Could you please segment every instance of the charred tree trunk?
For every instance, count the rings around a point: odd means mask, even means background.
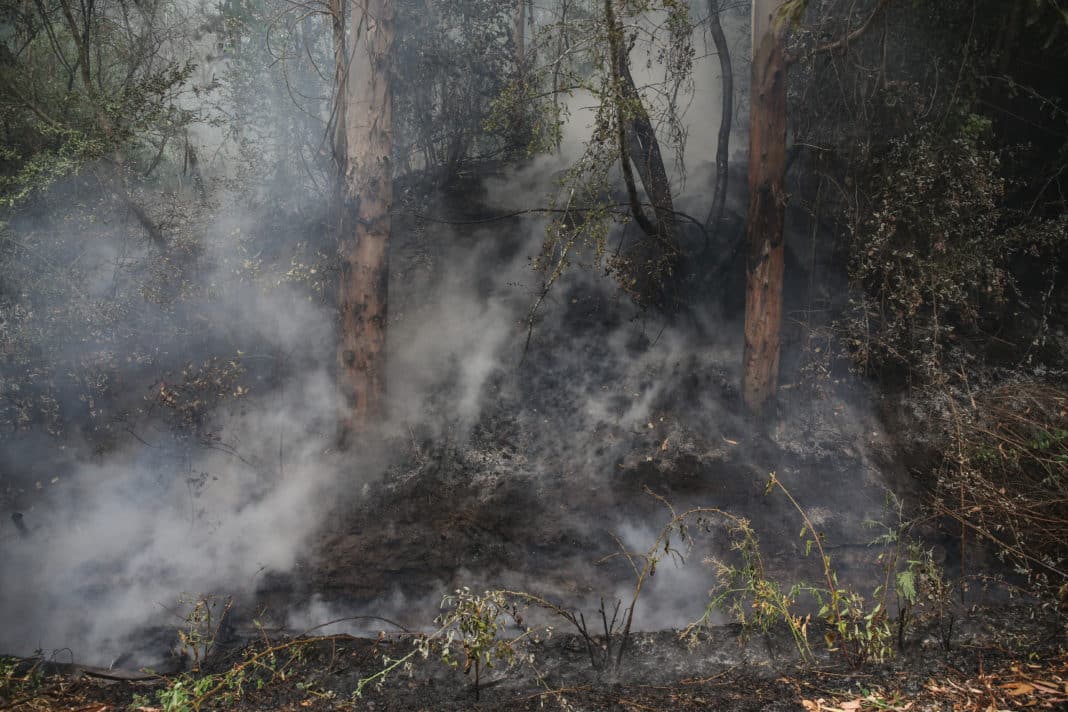
[[[345,76],[343,138],[345,146],[339,241],[341,268],[339,291],[338,385],[340,394],[339,432],[342,443],[363,432],[383,414],[388,283],[388,250],[391,227],[392,187],[392,102],[391,69],[394,34],[392,0],[369,0],[361,7],[354,6],[350,14],[352,47]]]
[[[728,184],[728,165],[730,137],[733,114],[733,71],[729,49],[720,18],[721,6],[720,0],[709,0],[709,18],[710,32],[719,60],[721,72],[721,117],[718,135],[715,178],[712,206],[706,220],[709,233],[715,233],[718,229],[723,217]]]
[[[748,233],[747,276],[746,288],[743,399],[750,412],[759,414],[776,390],[778,381],[783,290],[784,246],[783,232],[785,203],[784,180],[786,154],[787,68],[780,33],[777,27],[777,14],[783,0],[754,0],[752,17],[753,53],[751,82]]]
[[[629,111],[625,124],[628,157],[637,171],[656,218],[656,235],[664,244],[664,248],[673,252],[677,251],[674,241],[674,230],[675,214],[670,183],[654,127],[638,92],[629,67],[629,53],[624,45],[619,61],[622,97]]]
[[[678,275],[681,253],[676,240],[675,213],[669,179],[655,131],[630,71],[629,46],[624,37],[623,27],[616,14],[613,0],[605,0],[605,10],[608,29],[612,85],[618,125],[621,164],[632,214],[645,236],[625,256],[625,288],[642,304],[652,304],[669,312],[675,307],[674,282]],[[632,171],[637,172],[653,210],[654,220],[647,218],[638,195]]]

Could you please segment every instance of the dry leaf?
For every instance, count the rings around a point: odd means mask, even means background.
[[[1021,682],[1011,682],[1000,685],[1000,687],[1006,691],[1006,693],[1012,696],[1017,696],[1032,693],[1035,688],[1029,684]]]

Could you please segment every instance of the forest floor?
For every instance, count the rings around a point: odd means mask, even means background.
[[[948,582],[971,577],[970,603],[936,604],[908,631],[905,651],[887,663],[854,666],[820,650],[803,665],[787,631],[743,638],[736,626],[710,626],[691,647],[674,632],[703,614],[716,573],[702,561],[732,554],[724,527],[693,526],[695,549],[673,538],[672,545],[685,552],[685,565],[664,564],[645,583],[620,665],[593,665],[601,656],[568,623],[531,611],[531,626],[556,625],[556,634],[518,644],[514,661],[476,675],[418,655],[354,697],[358,684],[414,651],[412,631],[427,632],[441,609],[442,595],[462,587],[524,591],[592,617],[603,602],[631,601],[635,576],[622,552],[648,552],[675,511],[708,506],[745,515],[759,535],[766,575],[787,589],[795,583],[818,581],[823,572],[798,533],[806,516],[818,530],[842,587],[869,592],[887,579],[882,547],[872,544],[877,536],[900,526],[902,513],[887,497],[892,490],[906,508],[924,495],[906,470],[888,428],[869,410],[849,407],[862,398],[828,398],[791,410],[776,429],[758,432],[724,406],[713,418],[685,398],[720,388],[729,402],[728,378],[714,367],[686,361],[672,367],[682,375],[634,419],[610,419],[581,427],[560,414],[579,411],[588,394],[582,390],[538,387],[538,401],[488,413],[468,433],[450,438],[412,433],[386,471],[315,514],[323,524],[294,569],[257,574],[251,591],[236,591],[232,622],[182,647],[175,641],[181,624],[138,630],[133,643],[169,650],[214,647],[202,665],[155,665],[158,674],[86,667],[64,661],[96,660],[93,650],[57,651],[48,658],[0,658],[0,710],[191,712],[202,709],[521,710],[950,710],[1056,709],[1068,706],[1068,644],[1062,612],[1022,605],[1009,586],[984,588],[975,576],[999,571],[991,554],[969,539],[967,566],[962,565],[956,530],[931,521],[915,528]],[[621,411],[641,386],[625,382],[606,404]],[[795,495],[799,505],[767,486],[771,472]],[[145,665],[134,647],[120,667]],[[814,650],[823,646],[819,632],[808,631]],[[669,369],[654,361],[654,374]]]
[[[617,710],[635,712],[643,710],[796,710],[838,712],[942,710],[973,711],[1068,708],[1068,658],[1063,621],[1049,611],[1019,606],[969,612],[946,651],[933,630],[913,641],[904,652],[886,663],[851,666],[824,653],[802,665],[785,632],[742,639],[736,626],[711,628],[696,643],[684,642],[673,632],[633,634],[621,665],[610,671],[596,670],[582,637],[560,634],[546,640],[521,644],[512,663],[483,672],[477,691],[470,674],[416,654],[409,669],[399,668],[355,696],[358,681],[413,651],[412,641],[403,637],[360,638],[343,635],[249,643],[217,652],[199,671],[166,676],[135,675],[35,660],[4,659],[0,672],[0,709],[92,712],[215,709],[254,710]]]
[[[635,578],[618,548],[645,551],[669,517],[665,501],[680,509],[707,503],[748,513],[761,532],[768,573],[783,581],[813,580],[812,558],[798,550],[798,514],[784,498],[764,494],[768,470],[792,479],[810,517],[819,517],[840,581],[863,584],[881,576],[880,551],[860,519],[883,508],[882,468],[862,454],[857,438],[799,452],[739,430],[701,438],[682,425],[659,416],[637,432],[623,433],[608,476],[596,479],[546,475],[545,464],[525,476],[520,447],[495,432],[467,447],[415,454],[354,502],[339,502],[305,561],[293,572],[264,574],[252,600],[235,603],[233,623],[183,647],[214,648],[201,665],[156,666],[161,674],[63,664],[63,652],[48,658],[0,658],[0,710],[191,712],[202,709],[517,710],[807,710],[811,711],[1068,709],[1068,643],[1063,612],[1023,604],[1004,589],[974,587],[969,603],[926,608],[908,633],[904,651],[888,662],[850,665],[812,643],[815,657],[802,663],[787,630],[744,638],[737,626],[708,626],[692,644],[672,632],[701,614],[714,576],[700,554],[722,555],[730,542],[712,536],[708,551],[689,551],[687,567],[663,566],[642,592],[631,633],[619,665],[602,665],[604,636],[594,637],[592,650],[567,622],[534,612],[525,613],[533,627],[556,626],[555,634],[517,644],[513,660],[483,672],[476,689],[473,673],[445,665],[438,654],[418,655],[355,695],[359,683],[413,652],[416,637],[402,629],[427,632],[444,593],[463,586],[529,591],[573,610],[595,614],[599,601],[629,600]],[[864,444],[879,457],[874,426],[863,424]],[[946,576],[954,577],[952,543],[943,538]],[[342,616],[350,623],[316,629],[316,638],[298,633]],[[858,473],[849,489],[834,485],[842,472]],[[175,651],[176,629],[154,633]],[[610,643],[616,651],[621,639],[617,630]],[[980,564],[977,548],[968,563]],[[652,487],[665,499],[648,496]]]
[[[704,441],[658,421],[627,438],[609,480],[581,482],[541,475],[524,477],[521,459],[495,435],[483,450],[476,446],[418,457],[384,477],[358,504],[339,503],[308,558],[293,573],[264,575],[253,601],[235,603],[233,623],[183,647],[212,649],[201,664],[155,668],[167,674],[65,665],[63,652],[42,658],[0,658],[0,710],[191,712],[202,710],[590,710],[859,711],[1068,709],[1068,637],[1063,612],[1008,596],[1007,589],[971,590],[968,606],[956,600],[923,608],[900,653],[886,662],[854,665],[823,649],[819,632],[809,630],[815,656],[802,662],[787,630],[745,637],[738,626],[709,626],[690,642],[673,632],[701,614],[714,576],[694,550],[685,569],[667,564],[649,581],[636,608],[635,628],[617,665],[603,665],[605,636],[594,636],[591,648],[570,624],[552,616],[524,613],[532,627],[556,626],[554,634],[516,644],[511,664],[501,662],[480,675],[443,663],[438,650],[423,658],[405,627],[426,633],[443,594],[461,586],[528,591],[595,616],[599,600],[627,600],[635,581],[623,557],[604,559],[621,545],[643,552],[669,517],[663,502],[644,492],[652,486],[678,509],[708,503],[749,512],[763,536],[768,572],[783,581],[813,580],[812,558],[798,551],[798,515],[783,498],[764,495],[765,473],[773,467],[793,478],[809,513],[852,512],[852,517],[828,516],[821,526],[841,581],[870,582],[880,570],[879,549],[870,544],[872,533],[859,526],[860,502],[876,511],[882,506],[878,483],[832,486],[841,472],[877,472],[849,445],[794,453],[757,438],[729,431]],[[356,694],[359,683],[408,655],[408,661]],[[316,629],[316,637],[298,633],[343,615],[350,624]],[[712,537],[711,555],[721,554],[728,542]],[[319,601],[294,619],[292,611],[308,600]],[[175,651],[176,629],[160,634]],[[945,575],[958,576],[949,550]],[[608,642],[618,652],[619,628]]]

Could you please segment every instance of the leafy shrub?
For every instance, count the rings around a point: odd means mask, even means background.
[[[927,613],[943,617],[948,589],[931,555],[908,536],[910,524],[902,518],[902,509],[897,501],[898,523],[873,543],[885,547],[879,560],[885,583],[875,588],[869,600],[862,593],[839,581],[838,574],[816,525],[775,473],[771,473],[765,495],[777,491],[786,497],[803,522],[799,537],[804,540],[805,554],[818,556],[822,580],[814,584],[800,579],[787,588],[767,573],[759,541],[747,520],[727,515],[725,524],[733,552],[739,555],[733,559],[709,558],[717,577],[704,615],[682,632],[682,636],[696,642],[699,629],[711,622],[713,611],[719,610],[742,624],[744,633],[767,633],[777,626],[786,626],[803,661],[813,661],[815,654],[809,642],[810,627],[821,627],[827,651],[856,666],[872,661],[883,662],[895,654],[895,622],[889,607],[892,601],[897,601],[896,638],[898,649],[905,645],[905,632],[920,607],[929,607]]]
[[[871,211],[853,227],[850,271],[854,289],[850,314],[841,322],[856,362],[867,372],[879,373],[889,367],[904,368],[912,378],[927,383],[945,381],[948,360],[957,363],[967,342],[984,342],[984,326],[1011,315],[1024,306],[1022,286],[1013,272],[1014,262],[1024,256],[1056,263],[1057,248],[1064,243],[1064,233],[1053,228],[1064,220],[1036,221],[1017,216],[1004,206],[1005,187],[997,154],[987,146],[990,121],[972,114],[960,119],[956,131],[947,133],[931,124],[892,142],[886,154],[874,162],[869,184]]]

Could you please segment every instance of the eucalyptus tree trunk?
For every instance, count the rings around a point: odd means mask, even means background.
[[[752,7],[753,56],[751,69],[749,185],[747,277],[746,288],[743,399],[750,412],[759,414],[776,390],[778,379],[783,298],[784,241],[783,236],[785,202],[784,181],[786,150],[787,90],[787,67],[777,15],[784,0],[754,0]]]
[[[343,102],[344,158],[339,240],[340,266],[339,298],[338,383],[340,394],[339,433],[343,445],[352,436],[364,432],[384,414],[385,348],[388,298],[388,251],[391,226],[392,188],[392,102],[391,69],[394,37],[392,0],[368,0],[350,7],[350,47],[344,92],[338,92]]]

